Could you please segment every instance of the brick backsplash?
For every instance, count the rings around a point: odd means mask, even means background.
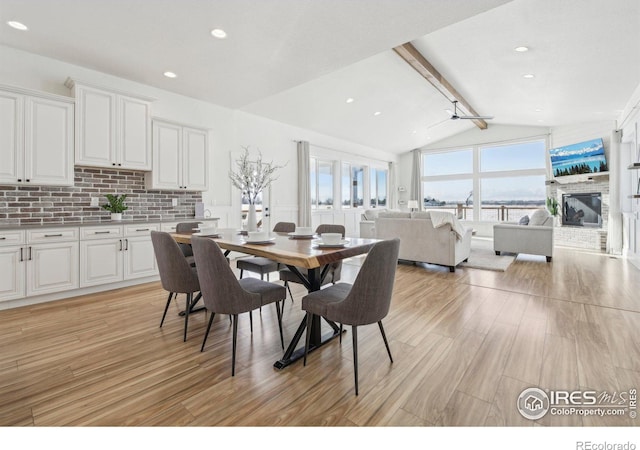
[[[25,224],[52,224],[96,222],[110,220],[110,213],[100,207],[90,207],[91,197],[99,197],[99,205],[106,203],[106,193],[127,194],[126,204],[130,207],[123,215],[123,220],[167,220],[189,218],[195,216],[195,203],[202,201],[202,192],[167,191],[149,190],[145,189],[144,172],[138,171],[75,167],[75,181],[73,187],[39,186],[18,186],[0,185],[0,224],[20,225]],[[178,200],[178,206],[171,206],[174,198]]]

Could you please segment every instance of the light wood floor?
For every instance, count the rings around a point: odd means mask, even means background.
[[[627,417],[546,417],[534,423],[521,417],[514,406],[523,388],[621,390],[640,387],[640,271],[622,259],[558,248],[552,264],[547,264],[542,257],[520,256],[505,273],[463,268],[453,273],[436,266],[398,265],[391,312],[384,322],[395,362],[389,363],[377,326],[359,328],[360,396],[354,396],[350,331],[341,344],[336,340],[311,355],[305,368],[300,361],[280,372],[272,367],[281,354],[274,307],[264,308],[261,314],[254,313],[254,332],[250,335],[248,317],[241,317],[236,376],[230,377],[231,329],[227,316],[216,318],[204,353],[199,352],[207,317],[202,312],[191,317],[187,343],[182,342],[183,319],[176,315],[183,305],[172,304],[163,329],[158,327],[167,294],[157,283],[0,312],[0,426],[106,425],[119,426],[181,425],[268,426],[312,425],[361,426],[430,426],[637,425],[640,420]],[[284,316],[286,341],[290,340],[303,315],[299,302],[304,290],[295,286],[295,304],[288,300]],[[358,260],[344,265],[343,278],[354,278]]]

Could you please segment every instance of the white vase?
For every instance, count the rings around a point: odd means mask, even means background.
[[[247,218],[247,230],[250,231],[257,231],[257,224],[256,209],[255,204],[250,204],[249,207]]]
[[[114,221],[121,221],[122,219],[122,213],[111,213],[111,220]]]

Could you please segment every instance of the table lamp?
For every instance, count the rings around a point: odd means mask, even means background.
[[[416,200],[409,200],[407,204],[408,204],[408,207],[410,210],[412,212],[417,209],[418,209],[418,201]]]

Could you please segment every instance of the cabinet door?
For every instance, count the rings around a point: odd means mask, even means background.
[[[171,124],[159,122],[154,122],[152,127],[153,129],[153,157],[152,184],[147,188],[160,189],[170,189],[174,190],[178,189],[182,186],[181,131],[181,127]]]
[[[207,131],[188,128],[183,128],[183,186],[189,190],[207,190],[208,186],[208,140]]]
[[[111,93],[92,88],[76,86],[76,97],[77,101],[76,122],[77,136],[75,164],[80,165],[85,165],[99,167],[114,167],[116,163],[115,151],[116,147],[116,96]]]
[[[123,239],[103,239],[99,240],[80,241],[80,287],[91,286],[122,281],[123,273],[123,264],[122,257],[124,248]]]
[[[25,263],[23,255],[25,248],[17,246],[9,246],[5,247],[0,247],[0,301],[4,301],[21,298],[25,296]]]
[[[19,182],[18,179],[23,179],[23,151],[24,147],[23,136],[23,96],[10,92],[0,91],[0,183],[6,183],[15,184]]]
[[[150,123],[149,103],[137,99],[124,96],[118,96],[119,133],[118,140],[119,147],[117,163],[119,167],[135,170],[151,170]]]
[[[27,281],[26,286],[27,296],[37,295],[74,289],[79,287],[78,279],[79,267],[79,242],[56,242],[48,244],[38,244],[27,247]]]
[[[73,126],[73,104],[54,100],[34,97],[27,97],[25,104],[25,122],[26,126],[25,139],[25,182],[36,185],[63,185],[70,186],[74,185],[73,158],[74,139]]]
[[[156,261],[154,250],[150,236],[135,237],[125,238],[124,265],[124,280],[157,275],[158,271]]]

